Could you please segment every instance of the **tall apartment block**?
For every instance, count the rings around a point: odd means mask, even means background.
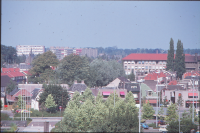
[[[85,56],[83,55],[87,55],[88,57],[92,57],[96,58],[98,54],[98,53],[97,49],[89,48],[83,48],[81,54],[81,55]]]
[[[17,55],[20,56],[24,54],[24,55],[28,56],[32,48],[32,54],[36,55],[41,54],[43,54],[45,51],[45,46],[37,45],[17,45],[16,47]]]

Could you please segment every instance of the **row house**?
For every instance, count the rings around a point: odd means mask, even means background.
[[[19,68],[18,68],[2,68],[1,75],[1,76],[6,75],[10,77],[11,79],[17,83],[21,83],[24,82],[25,83],[26,82],[26,78],[24,74],[22,72],[21,73]]]

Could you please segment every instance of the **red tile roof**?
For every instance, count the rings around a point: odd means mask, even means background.
[[[13,97],[18,97],[19,95],[32,96],[32,94],[28,91],[25,89],[22,90],[21,88],[18,92],[13,95]]]
[[[159,60],[157,61],[161,60],[164,61],[162,60],[166,61],[167,59],[167,55],[169,54],[153,54],[139,53],[133,53],[123,58],[122,60],[153,60],[154,61]],[[189,54],[185,54],[185,57],[192,56]],[[175,55],[174,56],[175,58]]]
[[[11,78],[23,76],[26,76],[22,73],[21,73],[19,68],[2,68],[1,77],[3,75],[7,75]]]
[[[168,85],[177,85],[177,81],[175,80],[171,81],[170,82]]]
[[[190,71],[192,72],[187,72],[183,74],[184,76],[185,79],[187,76],[193,76],[191,75],[199,76],[200,76],[200,75],[199,71]]]
[[[23,71],[24,74],[29,75],[33,75],[28,71]]]
[[[157,73],[153,72],[154,73],[150,73],[145,77],[143,78],[146,80],[157,80]],[[166,75],[162,72],[158,74],[158,78],[162,77],[166,77]]]

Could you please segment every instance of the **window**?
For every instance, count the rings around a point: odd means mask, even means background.
[[[160,61],[159,64],[162,65],[162,61]]]
[[[149,69],[151,69],[151,66],[149,66]]]
[[[152,90],[148,90],[148,96],[152,96]]]
[[[138,64],[141,64],[141,61],[138,61]]]
[[[135,69],[137,69],[137,66],[135,66]]]
[[[132,60],[132,64],[135,64],[134,60],[133,62]]]
[[[130,66],[128,66],[128,70],[130,70]]]
[[[123,66],[125,67],[126,70],[127,68],[127,66]]]
[[[132,66],[132,69],[134,69],[134,66]]]
[[[149,61],[149,64],[151,64],[151,61]]]
[[[142,64],[144,64],[144,61],[142,61]]]
[[[145,66],[145,69],[148,69],[148,66]]]

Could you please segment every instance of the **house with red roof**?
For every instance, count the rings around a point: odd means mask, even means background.
[[[10,77],[11,79],[17,83],[27,82],[26,81],[25,75],[21,72],[20,73],[20,69],[18,68],[2,68],[1,72],[1,76],[6,75]]]

